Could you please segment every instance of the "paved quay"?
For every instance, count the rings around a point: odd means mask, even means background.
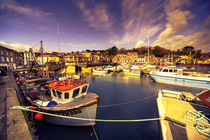
[[[20,105],[19,102],[16,92],[17,88],[17,86],[13,83],[15,82],[11,72],[9,75],[5,76],[0,76],[0,140],[32,140],[32,137],[26,121],[22,111],[20,110],[10,110],[10,107]]]

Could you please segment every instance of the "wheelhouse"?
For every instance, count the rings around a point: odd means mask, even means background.
[[[72,79],[70,80],[68,80],[56,82],[50,83],[48,86],[50,89],[52,100],[58,102],[62,103],[74,101],[76,99],[86,95],[89,87],[89,83],[90,82],[86,81]]]
[[[177,73],[178,71],[178,69],[177,68],[169,67],[165,67],[161,69],[160,68],[160,72],[173,73]]]

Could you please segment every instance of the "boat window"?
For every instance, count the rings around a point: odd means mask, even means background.
[[[78,96],[80,88],[76,89],[73,91],[73,97],[72,95],[73,98],[77,96]]]
[[[168,72],[168,69],[164,69],[163,72]]]
[[[175,69],[174,72],[177,73],[177,69]]]
[[[171,69],[169,69],[169,72],[173,72],[173,70]]]
[[[65,99],[68,99],[69,97],[69,93],[67,91],[64,95]]]
[[[56,97],[56,93],[55,90],[52,90],[54,96]]]
[[[57,94],[58,98],[61,98],[62,92],[58,91],[57,90]]]
[[[82,93],[85,93],[87,89],[87,86],[84,86],[82,89]]]

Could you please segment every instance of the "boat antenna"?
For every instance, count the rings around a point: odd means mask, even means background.
[[[44,76],[43,61],[43,43],[42,45],[43,41],[41,39],[40,44],[41,44],[40,48],[42,56],[42,75]]]
[[[59,52],[60,54],[60,27],[59,23],[57,24],[58,28],[57,32],[58,38],[58,42]]]
[[[60,50],[60,25],[58,21],[57,26],[57,30],[58,42],[59,54],[61,53]],[[61,64],[61,73],[62,71],[62,62]],[[62,78],[64,76],[62,72]],[[65,67],[64,68],[65,70]]]

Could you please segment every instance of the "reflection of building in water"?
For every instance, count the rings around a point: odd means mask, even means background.
[[[16,68],[17,65],[22,65],[23,63],[23,54],[22,52],[18,52],[12,49],[10,49],[1,45],[0,46],[0,66],[3,66]]]

